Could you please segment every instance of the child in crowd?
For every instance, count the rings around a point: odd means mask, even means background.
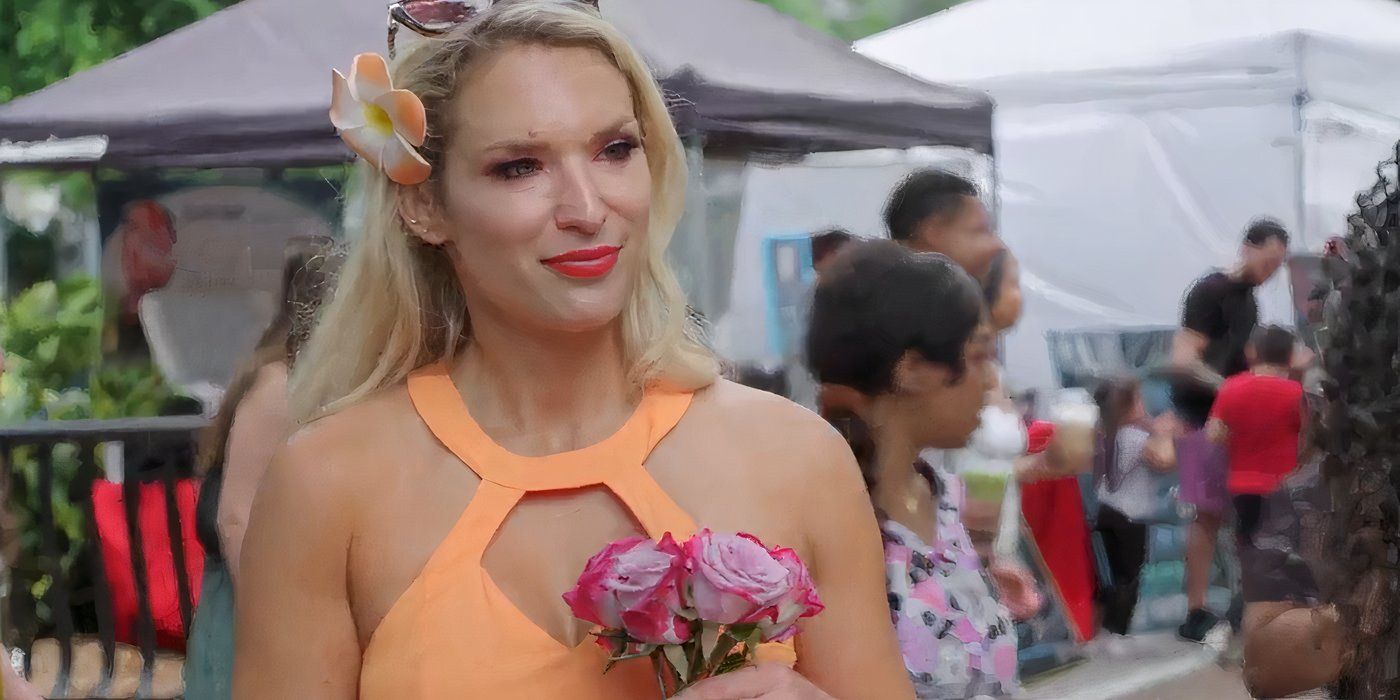
[[[1098,388],[1095,397],[1101,412],[1101,427],[1095,463],[1094,481],[1099,508],[1095,526],[1104,545],[1111,581],[1100,591],[1103,608],[1103,627],[1112,641],[1128,634],[1138,598],[1141,571],[1146,561],[1148,528],[1147,523],[1159,509],[1157,484],[1153,473],[1171,470],[1175,465],[1175,455],[1170,432],[1165,426],[1153,426],[1149,421],[1139,382],[1131,377],[1109,380]]]
[[[1250,371],[1230,378],[1221,387],[1207,426],[1207,433],[1211,440],[1225,446],[1228,457],[1227,490],[1231,496],[1236,514],[1237,536],[1248,539],[1258,524],[1264,497],[1274,493],[1298,464],[1299,437],[1303,424],[1304,386],[1290,376],[1296,339],[1290,331],[1276,326],[1263,326],[1256,330],[1246,351],[1251,367]]]

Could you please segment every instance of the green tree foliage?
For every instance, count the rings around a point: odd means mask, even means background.
[[[0,103],[37,90],[49,84],[121,54],[232,4],[232,0],[0,0]]]
[[[99,282],[91,278],[78,276],[59,281],[45,280],[25,290],[8,303],[0,303],[0,347],[4,348],[4,371],[0,375],[0,425],[20,424],[30,420],[102,419],[158,416],[170,407],[176,396],[150,361],[99,364],[104,313]],[[13,529],[0,532],[0,540],[17,542],[18,557],[8,562],[13,591],[31,603],[34,616],[25,632],[30,636],[50,633],[54,606],[48,595],[53,583],[52,568],[58,566],[73,589],[79,588],[92,572],[79,561],[86,542],[84,505],[100,459],[95,453],[80,454],[78,445],[62,443],[50,446],[25,445],[8,452],[10,479],[2,523],[13,523]],[[42,545],[41,450],[48,450],[53,479],[48,506],[54,520],[58,559],[50,562]],[[90,601],[76,605],[86,611]]]
[[[0,306],[0,345],[4,348],[5,369],[0,375],[0,426],[44,418],[52,420],[159,416],[174,395],[155,367],[148,362],[126,365],[109,364],[98,369],[103,312],[100,284],[90,277],[73,277],[65,280],[40,282]],[[17,448],[9,454],[11,477],[6,509],[18,526],[14,533],[0,533],[0,537],[16,537],[20,554],[10,565],[14,590],[32,598],[37,627],[29,633],[47,632],[52,620],[52,603],[46,596],[52,584],[52,566],[61,567],[70,583],[84,581],[89,572],[78,563],[86,539],[83,506],[94,473],[83,474],[85,462],[93,470],[95,454],[80,455],[76,445],[61,443],[50,448],[31,445]],[[40,470],[42,449],[49,449],[54,483],[49,502],[56,530],[59,562],[47,562],[42,545]]]
[[[61,282],[46,281],[33,286],[0,308],[0,333],[7,356],[6,378],[16,382],[27,381],[33,385],[21,391],[7,391],[12,401],[24,395],[25,401],[36,408],[41,402],[40,390],[80,386],[87,383],[87,375],[99,358],[99,336],[102,320],[101,289],[92,279],[75,278]]]
[[[60,281],[42,281],[18,295],[10,303],[0,304],[0,345],[5,351],[5,371],[0,376],[0,425],[17,423],[36,418],[62,419],[158,416],[173,395],[157,370],[147,362],[134,365],[107,364],[98,369],[103,318],[102,296],[99,284],[89,277],[75,277]]]

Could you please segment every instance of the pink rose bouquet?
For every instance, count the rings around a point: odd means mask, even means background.
[[[639,536],[613,542],[589,560],[575,587],[563,596],[575,616],[600,626],[597,642],[610,653],[606,670],[626,659],[651,657],[663,693],[669,688],[677,692],[702,679],[749,665],[759,642],[787,641],[797,634],[796,620],[818,614],[823,608],[806,567],[791,548],[766,548],[757,538],[746,534],[716,534],[707,529],[679,545],[668,533],[658,543]]]

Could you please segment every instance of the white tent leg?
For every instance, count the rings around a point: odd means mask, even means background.
[[[1306,201],[1306,124],[1303,111],[1309,99],[1305,75],[1304,54],[1306,47],[1306,36],[1300,33],[1294,38],[1294,51],[1295,73],[1298,84],[1293,98],[1295,190],[1295,234],[1297,246],[1308,246],[1311,242],[1308,233]]]
[[[704,313],[712,313],[706,306],[708,287],[712,280],[710,258],[706,240],[707,200],[703,179],[704,157],[703,144],[697,135],[685,135],[683,139],[689,176],[687,180],[685,210],[673,235],[669,250],[672,264],[691,304]]]

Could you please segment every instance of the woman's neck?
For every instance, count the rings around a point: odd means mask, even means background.
[[[896,422],[880,419],[876,415],[871,426],[875,440],[874,485],[871,490],[871,498],[875,507],[885,515],[925,537],[933,534],[924,530],[934,527],[932,515],[937,509],[931,485],[914,467],[921,448],[905,435]]]
[[[534,334],[498,325],[473,323],[472,339],[452,373],[476,421],[484,426],[507,426],[497,440],[517,438],[526,443],[516,448],[547,454],[577,449],[602,439],[616,429],[634,409],[636,400],[628,381],[620,332],[615,328],[576,334]]]

